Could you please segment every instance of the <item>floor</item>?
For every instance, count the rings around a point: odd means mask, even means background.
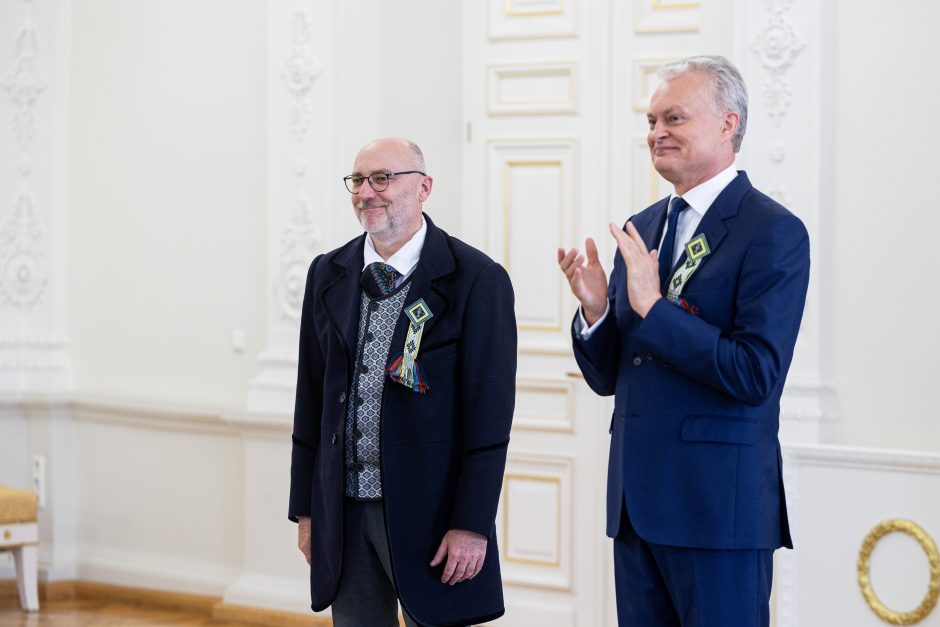
[[[244,627],[246,623],[239,623],[214,620],[205,613],[197,611],[183,611],[144,606],[130,602],[95,600],[58,600],[42,602],[40,613],[29,613],[21,611],[17,599],[0,599],[0,626],[54,626],[58,627],[111,625],[128,626],[153,626],[162,625],[185,626],[224,625],[232,627]]]

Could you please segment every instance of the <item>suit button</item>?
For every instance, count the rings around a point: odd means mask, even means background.
[[[638,367],[642,365],[643,361],[642,357],[639,356],[635,356],[633,360],[633,365],[637,367]]]
[[[365,341],[370,342],[374,340],[374,334],[371,332],[367,332],[365,335]]]
[[[361,397],[357,397],[355,401],[356,406],[362,406],[364,403],[364,399]]]
[[[360,372],[363,374],[365,374],[369,372],[369,369],[367,365],[363,364],[360,368]]]
[[[378,310],[379,308],[379,303],[375,302],[370,302],[369,305],[369,310],[374,312]]]
[[[346,399],[346,394],[347,393],[343,392],[339,395],[339,399],[338,399],[340,403],[344,403]]]

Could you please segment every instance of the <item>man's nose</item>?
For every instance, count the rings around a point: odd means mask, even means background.
[[[370,183],[366,178],[363,182],[357,194],[359,198],[363,200],[371,198],[375,196],[375,192],[372,188]]]

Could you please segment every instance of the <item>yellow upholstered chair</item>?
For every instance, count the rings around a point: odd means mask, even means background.
[[[9,550],[13,552],[16,568],[19,597],[22,608],[29,611],[39,611],[38,594],[38,543],[37,498],[35,493],[0,486],[0,551]]]

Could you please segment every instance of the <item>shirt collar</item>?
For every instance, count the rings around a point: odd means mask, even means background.
[[[374,262],[381,262],[391,265],[404,277],[412,271],[418,262],[427,231],[427,224],[422,214],[421,227],[406,243],[387,260],[383,259],[377,252],[370,234],[365,238],[364,255],[364,268]]]
[[[717,197],[736,177],[738,173],[733,164],[710,179],[689,190],[682,196],[693,210],[702,217]],[[670,197],[670,202],[676,195],[674,192]]]

